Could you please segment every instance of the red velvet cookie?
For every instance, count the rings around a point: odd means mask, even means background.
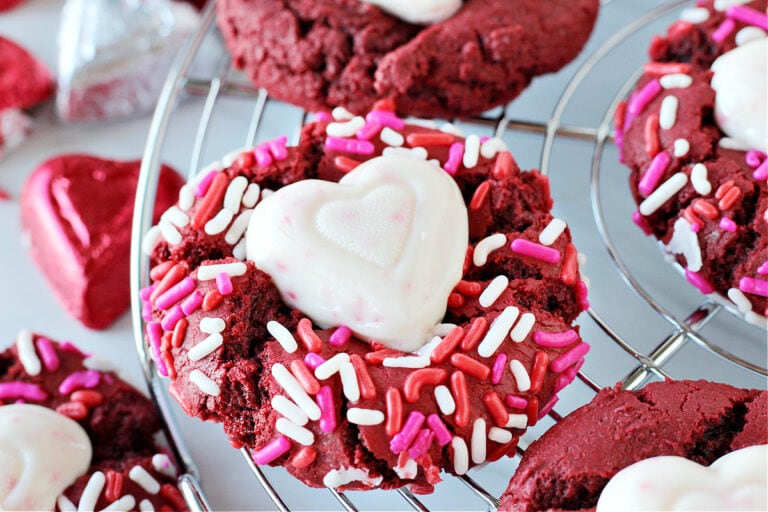
[[[31,255],[50,283],[56,295],[68,312],[90,328],[99,329],[107,327],[128,308],[130,300],[129,275],[130,232],[135,193],[140,165],[140,161],[118,162],[85,155],[66,155],[53,158],[40,165],[27,179],[21,195],[21,210],[22,227],[29,239]],[[166,167],[161,174],[157,196],[156,217],[172,204],[183,181],[175,171]]]
[[[656,237],[684,268],[687,279],[704,294],[715,293],[728,297],[748,321],[764,326],[768,302],[768,153],[768,108],[765,91],[768,86],[768,51],[766,1],[756,0],[719,10],[712,2],[699,2],[698,7],[684,11],[681,19],[669,28],[666,36],[654,38],[649,51],[651,59],[628,102],[621,104],[616,116],[617,138],[624,160],[631,169],[630,184],[639,209],[633,218],[646,232]]]
[[[0,505],[5,510],[53,510],[56,503],[59,510],[75,510],[78,504],[82,510],[100,510],[114,503],[121,510],[184,510],[186,505],[176,486],[176,469],[169,457],[153,440],[161,427],[153,407],[147,398],[93,358],[82,353],[70,343],[59,344],[28,331],[21,331],[13,346],[0,353],[0,450],[5,455],[0,475],[10,478],[11,486],[0,488]]]
[[[577,254],[564,221],[552,218],[548,179],[535,171],[521,172],[501,140],[461,135],[406,123],[388,110],[378,109],[361,118],[317,121],[304,127],[297,147],[285,147],[285,137],[233,155],[201,172],[145,240],[153,261],[152,284],[141,293],[145,302],[146,337],[161,372],[171,378],[170,390],[188,414],[222,423],[234,447],[248,446],[257,464],[279,464],[308,485],[350,489],[391,488],[409,484],[417,491],[430,492],[441,470],[463,475],[470,467],[513,453],[519,436],[553,407],[559,390],[573,380],[589,346],[581,340],[573,321],[586,306],[586,289],[578,273]]]
[[[416,116],[449,118],[474,115],[512,100],[538,75],[556,71],[572,60],[584,46],[596,19],[598,7],[597,0],[549,1],[466,0],[453,16],[428,26],[415,25],[402,20],[370,3],[359,0],[223,0],[218,3],[218,20],[236,68],[245,70],[256,85],[266,88],[274,97],[300,106],[309,111],[324,111],[340,105],[356,113],[368,112],[377,99],[387,98],[393,101],[398,112]],[[412,2],[412,9],[431,2]]]
[[[593,510],[606,484],[619,471],[639,461],[658,456],[679,456],[705,466],[735,450],[768,443],[768,391],[736,388],[728,385],[704,381],[669,381],[650,384],[638,391],[623,391],[619,387],[602,389],[590,403],[574,411],[555,425],[529,447],[501,500],[500,511]]]

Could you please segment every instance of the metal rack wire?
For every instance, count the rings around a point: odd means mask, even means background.
[[[681,307],[670,307],[655,287],[646,285],[645,277],[628,262],[627,253],[616,244],[616,229],[612,227],[603,197],[606,189],[606,157],[612,147],[611,117],[616,105],[631,88],[638,74],[631,75],[614,93],[595,126],[565,122],[568,112],[584,83],[604,60],[635,34],[679,9],[689,2],[677,0],[664,4],[620,28],[587,58],[564,89],[549,118],[543,122],[512,118],[505,109],[463,122],[506,139],[521,134],[543,138],[539,167],[543,173],[549,173],[553,183],[561,179],[549,171],[557,166],[554,158],[563,142],[574,141],[589,146],[588,206],[594,222],[591,229],[624,286],[621,301],[637,300],[658,325],[655,332],[664,332],[661,341],[651,346],[639,345],[625,329],[606,315],[605,306],[593,306],[581,319],[613,349],[617,348],[631,358],[630,368],[621,379],[626,389],[637,389],[650,380],[678,377],[669,365],[687,351],[694,350],[685,358],[696,361],[705,352],[726,363],[728,375],[746,375],[766,385],[765,331],[728,314],[729,308],[715,298],[696,296]],[[176,425],[163,382],[156,372],[142,335],[143,327],[138,290],[149,282],[149,261],[141,254],[140,243],[150,226],[161,159],[173,118],[184,96],[196,96],[201,105],[191,147],[190,176],[198,169],[214,132],[211,126],[217,110],[226,98],[246,102],[251,110],[243,142],[245,147],[253,146],[264,126],[271,101],[265,91],[257,89],[243,76],[230,70],[228,60],[221,60],[217,75],[203,78],[191,76],[190,71],[201,47],[207,39],[218,37],[214,21],[214,4],[209,1],[200,29],[182,50],[165,86],[151,126],[139,181],[134,221],[131,272],[134,327],[136,346],[151,395],[162,413],[171,447],[183,471],[182,490],[191,508],[197,510],[210,510],[199,485],[197,471]],[[276,509],[283,511],[290,510],[282,494],[272,483],[267,473],[253,463],[248,452],[243,448],[243,457]],[[477,499],[478,506],[492,510],[498,508],[499,500],[472,476],[459,479]],[[590,395],[602,387],[616,382],[589,367],[577,376]],[[731,352],[722,333],[748,339],[748,355]],[[422,500],[406,489],[396,490],[406,505],[416,510],[429,510]],[[329,490],[344,511],[359,510],[352,498],[345,493]],[[719,325],[714,335],[704,334],[705,327]],[[297,126],[307,119],[306,113],[300,113],[295,121]],[[557,422],[562,415],[552,410],[549,417]],[[524,442],[517,451],[522,456]]]

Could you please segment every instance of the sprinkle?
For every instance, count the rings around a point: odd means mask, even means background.
[[[307,318],[303,318],[298,322],[297,329],[297,333],[300,340],[306,349],[310,352],[319,352],[322,347],[322,342],[313,329],[311,320]]]
[[[455,424],[460,427],[468,426],[470,415],[470,406],[468,389],[465,376],[462,371],[455,371],[451,376],[451,385],[452,395],[456,404],[456,410],[454,418]]]
[[[172,224],[178,228],[184,228],[189,224],[190,220],[189,216],[178,208],[173,206],[164,212],[161,218],[165,218]]]
[[[500,353],[496,358],[492,367],[491,382],[495,385],[501,382],[508,357],[505,353]]]
[[[358,354],[354,354],[350,357],[350,361],[356,373],[358,386],[360,390],[360,394],[366,401],[374,398],[377,396],[376,387],[368,371],[364,361]]]
[[[51,341],[43,337],[38,337],[36,341],[36,347],[40,357],[47,371],[53,372],[59,369],[60,362],[55,350]]]
[[[564,332],[552,333],[554,332],[537,331],[534,335],[534,342],[539,345],[545,347],[554,347],[559,348],[569,345],[578,339],[578,334],[572,329]]]
[[[279,322],[272,320],[267,323],[266,327],[269,334],[273,336],[287,353],[293,353],[298,349],[298,345],[295,339],[288,329]]]
[[[449,149],[449,155],[447,160],[444,166],[445,171],[452,175],[456,173],[463,159],[464,153],[464,144],[460,142],[456,142],[451,145]]]
[[[360,390],[358,384],[357,376],[353,365],[349,362],[344,362],[340,364],[339,372],[342,385],[342,389],[345,396],[349,401],[354,403],[360,400]]]
[[[322,386],[317,394],[317,402],[320,411],[319,424],[321,431],[328,433],[334,431],[337,425],[335,402],[332,390],[330,386]]]
[[[516,253],[544,261],[550,263],[556,263],[560,261],[560,254],[557,250],[523,239],[515,239],[511,245],[511,249]]]
[[[658,80],[652,80],[645,85],[641,91],[631,98],[628,104],[627,109],[628,114],[634,117],[640,115],[646,108],[649,103],[654,100],[657,95],[661,92],[662,87]]]
[[[226,243],[230,245],[235,245],[243,236],[247,229],[248,224],[252,215],[253,211],[252,209],[247,209],[240,213],[231,224],[224,238]]]
[[[456,405],[450,391],[446,386],[442,385],[435,387],[434,392],[435,399],[439,409],[445,415],[449,415],[455,413]]]
[[[763,30],[753,26],[749,26],[744,28],[743,28],[736,34],[735,41],[738,46],[741,46],[749,42],[766,37],[766,32]]]
[[[205,196],[214,178],[219,172],[219,170],[215,169],[202,176],[202,178],[197,184],[194,191],[194,195],[199,198]]]
[[[399,147],[403,145],[405,140],[403,136],[398,132],[388,127],[384,127],[380,134],[380,140],[389,146],[395,147]]]
[[[286,436],[281,436],[270,443],[263,448],[253,453],[252,456],[253,461],[258,465],[265,465],[270,463],[287,453],[291,447],[291,442]]]
[[[294,456],[291,460],[291,464],[298,469],[302,469],[307,467],[313,463],[317,456],[317,450],[310,446],[303,446]]]
[[[87,407],[82,402],[71,401],[73,402],[66,402],[62,403],[55,408],[56,412],[73,420],[78,421],[85,419],[88,415],[89,412]]]
[[[347,412],[347,420],[351,423],[364,426],[377,425],[383,423],[385,418],[384,413],[378,410],[359,408],[350,408]]]
[[[710,283],[703,277],[699,274],[689,269],[685,269],[685,275],[688,281],[694,286],[699,289],[701,293],[706,295],[714,292],[714,289]]]
[[[162,453],[158,453],[152,456],[152,465],[155,471],[165,475],[173,478],[178,474],[168,455]],[[115,475],[119,475],[119,473],[112,473]],[[117,494],[120,495],[119,491]]]
[[[405,126],[405,122],[394,114],[393,112],[385,110],[373,110],[366,115],[366,120],[370,122],[375,121],[382,125],[393,129],[394,130],[402,130]]]
[[[530,373],[530,387],[529,391],[532,393],[538,393],[540,390],[544,380],[547,366],[549,362],[547,354],[542,351],[537,351],[535,354],[532,369]]]
[[[564,231],[567,225],[566,222],[558,218],[553,218],[539,235],[539,243],[545,246],[551,246],[560,236]]]
[[[764,261],[759,267],[758,266],[757,273],[761,275],[765,275],[768,274],[768,261]]]
[[[488,328],[488,321],[483,317],[476,317],[471,323],[465,335],[461,341],[461,349],[465,351],[473,350],[480,342],[480,341],[484,336]]]
[[[731,19],[725,19],[720,25],[711,35],[712,40],[717,43],[721,43],[732,33],[735,28],[735,22]]]
[[[482,418],[478,418],[474,421],[471,437],[471,459],[476,464],[482,464],[486,459],[486,421]]]
[[[385,431],[387,435],[391,437],[400,432],[402,425],[402,417],[403,413],[402,406],[402,399],[398,389],[390,387],[385,394],[386,412],[386,418]]]
[[[454,135],[447,133],[421,132],[416,132],[414,133],[410,133],[405,139],[408,145],[412,147],[449,147],[455,142],[456,138]]]
[[[665,152],[661,152],[654,157],[651,163],[639,182],[638,189],[643,196],[646,197],[650,195],[655,189],[666,171],[671,160],[669,154]]]
[[[451,442],[451,447],[453,451],[453,458],[454,472],[458,475],[463,475],[468,471],[469,459],[467,446],[464,440],[458,436],[454,436]]]
[[[147,499],[143,499],[139,504],[139,511],[142,512],[155,512],[154,506],[153,505],[151,501]]]
[[[501,151],[497,156],[492,173],[492,178],[499,180],[508,178],[512,175],[513,169],[516,165],[510,151]]]
[[[347,139],[334,137],[327,137],[325,141],[325,148],[331,151],[342,152],[361,155],[372,155],[375,151],[375,147],[371,142],[364,140]]]
[[[387,357],[382,361],[382,365],[386,367],[397,368],[424,368],[430,365],[430,360],[428,356],[407,356],[403,357]]]
[[[341,365],[349,362],[349,355],[343,351],[335,355],[324,362],[315,369],[315,376],[320,380],[324,380],[329,378],[340,371]]]
[[[507,147],[503,140],[494,136],[481,144],[480,153],[483,158],[490,159],[494,158],[499,152],[507,151]]]
[[[528,422],[528,418],[527,414],[509,414],[506,422],[503,426],[507,428],[526,429]]]
[[[691,174],[691,184],[696,192],[702,195],[707,195],[711,192],[712,188],[711,184],[708,180],[708,171],[705,165],[697,162],[692,169]]]
[[[507,240],[506,235],[499,233],[492,235],[485,238],[476,244],[473,254],[473,261],[474,265],[479,267],[485,265],[488,257],[490,253],[504,246]]]
[[[250,183],[246,189],[242,199],[242,204],[247,208],[253,208],[258,201],[261,193],[260,186],[255,183]]]
[[[213,396],[219,396],[220,390],[218,384],[200,370],[196,369],[189,374],[189,380],[197,386],[203,392]]]
[[[307,446],[314,444],[315,438],[313,433],[309,430],[292,422],[286,418],[277,418],[275,425],[275,430],[280,433],[302,445]]]
[[[344,325],[337,328],[331,335],[328,342],[330,346],[336,347],[340,347],[346,344],[349,340],[352,334],[350,328]]]
[[[329,123],[326,127],[326,134],[331,137],[340,137],[345,138],[354,136],[357,132],[365,126],[366,122],[364,118],[360,116],[356,116],[351,119],[341,122],[335,122]]]
[[[103,489],[106,479],[104,473],[100,471],[96,471],[91,476],[82,492],[78,506],[78,511],[90,511],[95,510],[96,504]]]
[[[760,165],[752,174],[753,179],[758,180],[764,180],[768,179],[768,157]]]
[[[221,333],[225,329],[226,325],[225,321],[223,319],[215,317],[205,317],[200,320],[199,327],[200,331],[207,334],[217,333]]]
[[[247,255],[246,251],[246,247],[245,240],[241,239],[235,246],[232,251],[232,256],[237,259],[241,261],[245,260]]]
[[[355,137],[361,140],[369,140],[373,138],[376,134],[380,133],[382,129],[382,125],[375,121],[367,121],[362,128],[356,132]]]
[[[745,296],[743,292],[737,288],[730,288],[727,294],[728,298],[736,305],[739,311],[743,314],[752,310],[752,305],[749,299]]]
[[[307,393],[311,395],[317,394],[320,388],[320,384],[314,376],[306,364],[301,359],[296,359],[291,362],[290,367],[291,372]]]
[[[742,292],[761,296],[768,297],[768,281],[765,280],[747,277],[742,277],[739,282],[739,288]]]
[[[690,144],[688,140],[682,138],[674,140],[674,148],[673,153],[675,157],[680,158],[685,157],[688,153],[690,149]]]
[[[333,119],[339,121],[343,121],[350,120],[356,116],[341,106],[334,108],[331,113]]]
[[[268,147],[266,144],[262,144],[253,148],[253,153],[259,166],[266,167],[273,163],[273,159]]]
[[[167,369],[161,359],[161,351],[160,347],[161,343],[162,328],[161,324],[154,322],[149,322],[146,326],[146,333],[153,355],[153,357],[158,367],[158,371],[164,376],[167,376]]]
[[[160,484],[151,475],[146,469],[139,465],[135,465],[129,472],[129,478],[132,480],[150,494],[157,494],[160,490]]]
[[[304,360],[305,364],[312,370],[314,370],[323,363],[325,362],[325,359],[315,353],[309,353],[305,355]]]
[[[725,11],[733,5],[738,5],[747,3],[751,0],[714,0],[714,6],[715,10],[720,11]]]
[[[644,128],[644,144],[646,153],[651,157],[655,157],[660,151],[659,129],[659,116],[656,114],[651,114],[646,118],[646,122]]]
[[[480,153],[480,141],[478,135],[472,134],[465,138],[465,149],[462,162],[465,168],[470,169],[474,168],[477,165]]]
[[[574,364],[588,352],[590,348],[589,344],[582,342],[571,349],[551,361],[550,366],[553,371],[559,373]]]
[[[454,135],[459,137],[463,137],[463,132],[460,128],[453,124],[449,122],[445,122],[439,127],[440,131]],[[484,139],[488,139],[485,137],[480,142],[484,142]]]
[[[728,210],[732,208],[737,202],[741,196],[741,190],[735,186],[731,186],[722,196],[719,201],[718,206],[721,210]]]
[[[469,206],[469,210],[474,211],[478,211],[485,202],[491,189],[491,185],[489,181],[484,181],[477,187],[470,201]]]
[[[182,302],[180,307],[183,313],[187,316],[191,315],[194,312],[202,305],[203,301],[203,296],[201,292],[196,290],[191,294]]]
[[[285,390],[288,395],[305,413],[308,417],[314,421],[320,419],[321,413],[320,409],[316,403],[312,400],[301,385],[285,366],[279,363],[272,365],[271,373],[279,385]]]
[[[517,409],[524,409],[528,406],[528,401],[524,398],[519,396],[511,395],[506,396],[506,402],[509,407]],[[527,372],[526,374],[525,374],[527,379]]]
[[[202,311],[207,312],[211,311],[214,309],[223,301],[223,297],[216,289],[210,290],[204,295],[202,305]]]
[[[497,425],[501,427],[505,426],[510,415],[509,415],[501,398],[495,391],[488,391],[483,397],[483,402],[493,418]]]
[[[222,209],[211,219],[205,224],[204,229],[205,233],[209,235],[217,235],[225,231],[233,220],[233,212],[227,209]]]
[[[719,227],[722,229],[726,231],[732,232],[736,232],[737,228],[737,226],[735,222],[731,219],[726,217],[724,217],[720,220]]]
[[[160,281],[160,282],[155,285],[150,295],[149,299],[152,303],[161,295],[163,294],[187,276],[187,271],[185,265],[181,264],[176,264],[167,271]]]
[[[676,121],[679,102],[677,97],[671,95],[664,98],[661,105],[659,115],[659,126],[663,129],[671,129],[674,125]]]
[[[531,386],[531,382],[528,373],[525,368],[519,360],[513,359],[510,363],[510,369],[515,379],[517,386],[518,391],[525,392],[529,390]]]
[[[182,237],[178,229],[174,226],[166,219],[161,219],[157,226],[162,237],[171,245],[178,245],[182,242]],[[144,251],[147,254],[151,254],[155,242],[149,242],[146,240]],[[147,237],[149,239],[149,232]]]
[[[223,338],[221,334],[217,333],[213,333],[191,348],[188,352],[188,358],[192,361],[197,361],[206,357],[212,353],[223,344]]]
[[[510,338],[517,343],[522,342],[527,337],[535,323],[535,316],[531,313],[524,313],[519,320],[510,333]]]
[[[113,502],[108,506],[102,509],[102,512],[128,512],[135,509],[135,498],[131,495],[126,495]],[[142,500],[142,504],[143,503],[148,500]],[[60,498],[64,496],[62,495]]]
[[[461,353],[456,353],[451,356],[451,364],[460,370],[479,380],[484,380],[488,378],[491,372],[490,368],[481,362]]]
[[[501,345],[507,335],[517,319],[520,312],[518,308],[513,306],[507,306],[500,315],[497,316],[492,323],[481,343],[479,344],[477,352],[482,357],[491,357]]]
[[[660,84],[664,89],[684,88],[688,88],[692,83],[692,77],[686,74],[678,73],[673,73],[662,76],[659,80]]]
[[[745,152],[752,149],[747,143],[735,138],[727,137],[721,137],[718,143],[719,147],[732,150],[741,151]]]
[[[506,289],[509,283],[509,279],[503,275],[499,275],[491,281],[491,282],[481,294],[478,300],[480,306],[487,308],[493,305],[500,296]]]
[[[16,381],[0,383],[0,400],[21,399],[35,401],[42,401],[47,399],[48,397],[47,393],[37,384],[30,384]]]
[[[680,20],[695,24],[701,23],[707,20],[710,16],[709,11],[705,8],[689,8],[682,11],[680,15]]]
[[[735,5],[727,8],[726,15],[730,18],[759,28],[768,31],[768,15],[761,13],[761,12],[746,6],[739,5]]]
[[[495,427],[491,427],[488,433],[488,439],[497,443],[502,444],[506,444],[512,441],[514,435],[510,432],[501,428]]]
[[[72,373],[60,383],[58,390],[60,394],[66,395],[78,389],[92,389],[99,385],[101,378],[101,373],[95,370],[87,370]]]
[[[418,401],[420,396],[421,388],[427,385],[435,386],[442,383],[447,377],[447,373],[444,369],[436,368],[430,368],[426,369],[422,369],[409,373],[405,380],[403,387],[404,396],[407,402],[414,403]]]
[[[190,185],[186,184],[180,188],[179,193],[178,208],[185,212],[190,209],[193,205],[195,200],[195,195],[194,191]]]
[[[478,282],[473,282],[462,280],[456,285],[456,290],[463,295],[470,297],[479,297],[483,290],[482,284]]]
[[[239,262],[233,263],[205,265],[199,267],[197,271],[197,277],[199,281],[211,280],[215,279],[221,273],[226,273],[232,277],[242,276],[246,273],[247,267],[245,263]]]
[[[199,229],[205,226],[218,210],[222,204],[225,192],[228,185],[228,178],[226,174],[222,173],[217,173],[205,195],[198,204],[198,208],[192,217],[191,226],[195,229]]]
[[[408,450],[408,456],[413,459],[419,459],[427,453],[433,442],[435,436],[434,432],[430,429],[425,428],[420,430],[415,439]]]
[[[679,172],[671,177],[662,184],[640,204],[639,210],[642,215],[647,216],[652,214],[665,203],[681,190],[687,184],[688,180],[686,174]]]
[[[33,341],[33,336],[32,332],[26,329],[24,329],[19,331],[16,345],[19,358],[27,374],[31,376],[35,376],[40,374],[42,367],[41,362],[37,355]]]
[[[393,453],[398,454],[408,448],[412,443],[418,434],[425,420],[425,415],[418,411],[412,411],[409,415],[402,429],[397,434],[393,436],[390,442],[390,449]]]

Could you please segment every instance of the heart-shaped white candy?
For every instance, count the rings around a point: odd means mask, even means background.
[[[440,168],[426,161],[402,155],[391,155],[372,159],[360,165],[336,183],[318,180],[306,180],[284,187],[262,201],[254,210],[247,232],[247,256],[261,269],[270,275],[287,303],[300,310],[321,327],[345,325],[358,335],[404,351],[414,351],[428,341],[429,332],[444,316],[448,296],[462,276],[462,268],[468,242],[467,212],[460,191],[452,178]]]
[[[426,25],[441,22],[451,17],[461,8],[463,4],[462,0],[363,0],[363,1],[376,5],[387,12],[409,23]]]
[[[597,506],[597,512],[614,512],[656,510],[679,511],[707,510],[748,511],[768,511],[768,445],[758,445],[737,450],[722,457],[707,468],[682,457],[663,456],[646,459],[629,466],[616,474],[609,482],[601,494]]]
[[[92,448],[88,435],[78,423],[45,407],[28,404],[0,405],[0,510],[53,510],[58,496],[90,467]]]

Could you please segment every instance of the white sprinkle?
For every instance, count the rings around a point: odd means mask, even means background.
[[[109,360],[108,359],[93,355],[87,357],[83,360],[83,364],[87,369],[100,371],[101,372],[107,372],[120,373],[121,371],[118,367]]]
[[[246,241],[243,237],[237,244],[233,249],[232,253],[233,257],[241,261],[245,260],[247,255],[246,252],[247,250],[246,245]]]
[[[142,253],[147,256],[151,255],[153,250],[159,239],[161,235],[161,231],[159,226],[155,225],[150,228],[147,232],[142,242]]]
[[[463,157],[463,166],[468,169],[474,168],[477,165],[479,158],[480,145],[479,138],[476,134],[470,134],[465,140],[465,149]]]
[[[682,11],[680,15],[680,20],[695,24],[705,22],[709,17],[709,11],[705,8],[689,8]]]
[[[335,120],[340,121],[344,121],[349,120],[356,116],[343,107],[339,106],[332,110],[332,116]]]
[[[480,152],[481,156],[487,159],[491,159],[495,157],[498,153],[503,151],[507,151],[507,147],[504,141],[497,137],[493,137],[484,142],[481,147]]]
[[[385,358],[382,363],[383,366],[393,368],[424,368],[430,366],[430,361],[429,357],[421,356],[407,356],[405,357],[395,357]]]
[[[395,147],[399,147],[403,145],[405,141],[403,135],[396,131],[388,127],[384,127],[380,134],[380,140],[389,146]]]
[[[682,138],[674,140],[674,156],[679,158],[683,157],[687,155],[690,149],[690,144],[688,140]]]
[[[247,187],[242,199],[242,204],[247,208],[253,208],[258,201],[261,193],[260,186],[255,183],[251,183]]]
[[[128,512],[134,509],[135,505],[135,498],[131,495],[126,495],[115,501],[108,506],[103,509],[102,508],[102,512]]]
[[[359,130],[365,126],[366,122],[364,118],[359,116],[357,116],[345,122],[332,122],[327,125],[326,130],[326,134],[331,137],[343,137],[341,138],[353,137]]]
[[[342,364],[349,363],[350,359],[348,354],[344,352],[340,352],[335,355],[324,362],[317,367],[314,372],[317,379],[324,380],[339,372]]]
[[[442,337],[435,335],[425,344],[414,352],[413,353],[419,356],[425,357],[429,358],[436,347],[442,342]]]
[[[168,219],[161,219],[158,224],[158,227],[162,236],[168,243],[172,245],[176,245],[180,244],[182,240],[182,236],[175,226],[172,225]]]
[[[505,426],[507,428],[512,428],[525,429],[527,426],[528,419],[526,414],[510,414],[507,422]]]
[[[691,76],[684,74],[676,73],[665,75],[659,79],[660,84],[664,89],[683,88],[688,88],[692,84],[692,80]]]
[[[647,216],[653,213],[676,194],[688,183],[688,177],[684,173],[678,172],[663,183],[649,196],[640,204],[639,210],[642,215]]]
[[[481,294],[478,299],[478,301],[481,307],[487,308],[493,305],[500,296],[506,289],[509,283],[509,279],[503,275],[499,275],[493,279]]]
[[[361,425],[375,425],[383,423],[385,419],[384,413],[378,410],[358,408],[350,408],[347,412],[347,420],[351,423]]]
[[[223,319],[215,317],[205,317],[200,320],[199,327],[200,331],[207,334],[218,333],[222,332],[225,329],[226,325],[225,321]]]
[[[659,126],[663,129],[671,129],[674,125],[676,121],[678,105],[679,103],[677,97],[669,95],[665,97],[662,102],[659,114]]]
[[[451,442],[451,444],[453,451],[453,458],[454,472],[458,475],[463,475],[468,471],[469,461],[467,446],[465,441],[460,437],[454,436]]]
[[[314,434],[309,430],[292,422],[286,418],[278,418],[275,425],[275,429],[279,432],[296,441],[296,442],[305,446],[311,446],[315,440]]]
[[[167,219],[169,222],[178,228],[184,228],[189,224],[190,220],[189,216],[176,206],[172,206],[162,214],[161,218]]]
[[[488,439],[497,443],[502,444],[506,444],[512,441],[514,435],[510,432],[501,428],[495,426],[490,428],[488,435]]]
[[[81,495],[78,507],[79,512],[93,511],[105,484],[106,480],[104,473],[100,471],[97,471],[92,474]]]
[[[139,504],[139,508],[140,512],[154,512],[155,510],[153,505],[150,500],[144,499]]]
[[[270,189],[263,189],[261,193],[261,198],[264,199],[274,194],[274,191]]]
[[[225,242],[231,245],[235,245],[242,237],[247,229],[253,210],[251,209],[246,209],[240,213],[231,225],[225,236]]]
[[[551,246],[564,231],[567,225],[566,222],[558,218],[553,218],[539,235],[539,241],[542,245]]]
[[[500,315],[495,318],[482,341],[479,345],[477,350],[480,357],[490,357],[495,353],[514,324],[519,314],[519,308],[512,306],[507,306]]]
[[[720,11],[725,11],[731,6],[744,4],[749,2],[751,0],[715,0],[714,5],[715,10]]]
[[[220,393],[220,389],[217,383],[215,382],[201,371],[199,369],[195,369],[189,374],[189,379],[203,392],[213,396],[218,396]]]
[[[216,235],[225,231],[234,217],[232,211],[226,209],[222,209],[211,219],[205,224],[204,229],[205,233],[209,235]]]
[[[228,167],[232,165],[239,157],[242,153],[251,151],[251,148],[240,148],[242,149],[232,151],[226,154],[222,159],[223,167]]]
[[[746,152],[753,148],[747,143],[738,139],[727,137],[722,137],[719,141],[719,145],[721,148],[734,150],[738,151],[742,151]]]
[[[152,463],[153,467],[157,472],[168,476],[174,478],[176,477],[177,473],[175,466],[172,463],[167,454],[159,453],[152,456]]]
[[[738,46],[741,46],[749,42],[756,40],[761,39],[766,36],[766,32],[758,27],[752,26],[748,26],[738,31],[735,37],[735,41]]]
[[[486,442],[487,438],[486,429],[486,421],[482,418],[477,418],[474,422],[471,437],[471,459],[476,464],[482,464],[486,459]]]
[[[223,338],[221,334],[217,333],[212,333],[206,338],[191,348],[187,353],[188,357],[191,361],[198,361],[208,356],[221,346],[223,343]]]
[[[31,376],[39,375],[41,371],[41,362],[36,352],[33,339],[33,333],[29,330],[23,329],[19,331],[17,338],[17,350],[19,359],[27,374]]]
[[[698,163],[692,168],[691,175],[691,184],[696,192],[702,195],[707,195],[712,191],[712,186],[708,179],[708,169],[704,164]]]
[[[366,487],[373,488],[378,486],[383,480],[383,476],[375,477],[369,477],[369,470],[346,466],[339,468],[330,470],[323,478],[323,485],[329,488],[337,488],[355,481],[361,482]]]
[[[272,398],[271,402],[272,408],[297,425],[304,426],[310,420],[301,408],[297,406],[294,402],[282,395],[277,395]]]
[[[349,362],[345,362],[340,365],[339,373],[340,374],[343,392],[346,398],[351,402],[356,403],[360,398],[360,392],[355,369],[353,365]]]
[[[418,472],[418,466],[416,461],[409,457],[403,466],[396,465],[393,469],[399,478],[407,480],[414,479]]]
[[[436,129],[437,123],[432,120],[410,117],[406,119],[406,123],[412,125],[419,126],[430,129]]]
[[[516,359],[512,359],[509,364],[510,370],[513,375],[515,379],[518,391],[523,392],[527,392],[530,388],[530,378],[528,372],[520,361]]]
[[[57,503],[58,507],[61,512],[76,512],[77,508],[72,501],[67,498],[63,493],[57,499]]]
[[[461,129],[452,123],[446,122],[440,127],[440,131],[457,136],[463,137],[464,133]]]
[[[315,421],[319,419],[321,415],[321,411],[315,402],[309,396],[301,385],[285,366],[279,363],[272,365],[271,373],[279,385],[285,390],[288,395],[305,413],[311,420]]]
[[[478,242],[473,253],[473,261],[474,265],[479,267],[485,265],[485,264],[490,253],[504,246],[507,240],[505,235],[498,232],[497,234],[491,235]]]
[[[727,293],[728,298],[736,305],[740,313],[745,314],[753,309],[752,303],[744,294],[740,289],[736,288],[730,288]]]
[[[247,179],[243,176],[238,176],[229,183],[223,202],[224,208],[229,210],[234,214],[238,213],[244,193],[249,184]]]
[[[277,321],[271,320],[266,325],[268,331],[278,342],[286,352],[293,353],[298,349],[298,345],[294,337],[287,328]]]
[[[755,325],[764,329],[768,328],[768,318],[765,317],[753,311],[750,311],[744,314],[745,320],[749,323]]]
[[[195,197],[193,188],[190,185],[186,184],[181,187],[179,192],[179,196],[178,205],[179,209],[185,212],[189,210],[193,206],[195,201]]]
[[[219,274],[225,273],[232,277],[242,276],[246,273],[247,267],[244,263],[238,262],[236,263],[217,264],[207,265],[203,265],[198,268],[197,279],[201,281],[216,279]]]
[[[426,160],[428,156],[428,153],[426,149],[422,147],[407,148],[403,147],[387,147],[383,149],[382,154],[384,156],[403,156],[417,159],[422,160]]]
[[[449,415],[455,413],[455,402],[449,389],[443,385],[439,385],[434,388],[434,394],[436,402],[441,412],[445,415]]]
[[[445,336],[451,332],[456,326],[456,324],[450,323],[442,323],[434,326],[431,332],[432,335],[437,336]]]

